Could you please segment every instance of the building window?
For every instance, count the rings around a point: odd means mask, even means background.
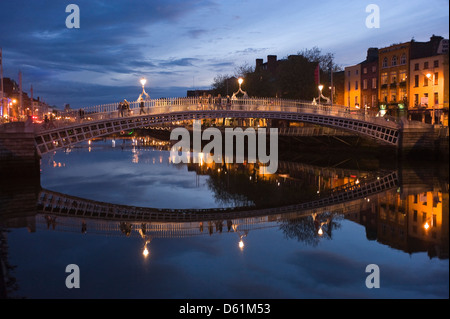
[[[348,71],[348,75],[350,78],[351,74],[351,71]]]
[[[358,96],[355,96],[355,106],[359,105],[358,104]]]
[[[435,92],[434,95],[434,104],[437,105],[439,104],[439,96],[438,92]]]
[[[417,222],[418,214],[417,210],[414,210],[413,213],[413,221],[416,222]]]
[[[355,90],[358,90],[358,81],[355,81]]]
[[[406,80],[406,70],[401,70],[399,73],[400,82],[405,82]]]
[[[427,216],[426,212],[422,212],[422,222],[426,222],[426,218]]]
[[[372,106],[374,106],[375,107],[377,103],[377,95],[372,95]]]
[[[400,90],[400,96],[404,101],[407,97],[407,92],[406,87],[401,87]]]
[[[391,82],[389,83],[396,83],[397,81],[397,74],[396,72],[392,72],[391,75]]]
[[[429,67],[429,62],[424,62],[424,69],[428,69]]]
[[[381,76],[381,83],[382,85],[387,84],[388,84],[388,74],[386,73],[382,73]]]
[[[367,74],[367,69],[365,66],[363,69],[363,73],[366,74]]]
[[[434,67],[437,68],[439,67],[439,60],[434,60]]]
[[[396,95],[397,94],[393,93],[391,95],[391,101],[393,102],[397,102]]]
[[[400,59],[400,63],[401,65],[405,65],[406,63],[406,54],[403,54]]]
[[[437,224],[437,218],[436,214],[433,214],[432,217],[432,227],[438,227],[436,226]]]
[[[377,87],[377,79],[376,78],[372,78],[372,89],[376,89]]]
[[[363,88],[364,90],[367,89],[367,79],[364,79],[363,82]]]
[[[418,87],[419,85],[419,75],[415,75],[414,80],[414,87]]]
[[[382,62],[382,67],[385,68],[388,66],[388,59],[389,58],[385,57]]]
[[[414,68],[415,71],[419,70],[419,63],[415,63]]]
[[[414,105],[417,106],[419,105],[419,94],[414,94]]]
[[[382,101],[384,101],[386,104],[387,100],[387,90],[382,90],[382,95],[381,93]]]
[[[425,87],[428,86],[428,77],[426,76],[424,76],[424,82],[423,86]]]
[[[434,75],[434,85],[438,85],[438,77],[439,73],[437,71]]]
[[[349,80],[348,85],[348,91],[352,90],[351,89],[351,83]]]
[[[391,62],[391,66],[396,66],[397,64],[397,56],[393,56]]]
[[[358,68],[356,71],[355,69],[355,73],[357,76],[359,72]]]
[[[372,72],[375,73],[377,68],[376,66],[372,66]]]

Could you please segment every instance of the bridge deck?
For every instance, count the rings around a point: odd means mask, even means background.
[[[145,113],[141,114],[137,103],[131,103],[130,110],[122,115],[116,108],[116,104],[106,105],[86,109],[83,118],[74,113],[64,113],[58,121],[54,121],[48,125],[40,125],[35,127],[36,136],[35,140],[38,153],[42,154],[75,144],[93,138],[138,128],[143,128],[170,123],[180,123],[184,121],[217,118],[246,118],[277,119],[310,123],[339,129],[362,135],[390,145],[396,146],[398,143],[401,126],[391,118],[379,117],[367,114],[352,112],[341,106],[317,105],[288,100],[254,99],[235,100],[231,105],[205,105],[197,99],[185,98],[169,102],[165,105],[161,105],[154,101],[146,102]]]

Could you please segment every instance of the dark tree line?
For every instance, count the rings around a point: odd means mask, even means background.
[[[316,47],[312,49],[305,49],[278,61],[275,70],[270,70],[259,67],[258,68],[245,65],[238,67],[233,76],[227,75],[219,75],[215,77],[212,86],[214,95],[221,94],[222,96],[231,95],[238,90],[239,86],[237,80],[240,76],[245,80],[241,88],[247,92],[250,97],[274,97],[292,99],[311,100],[319,96],[319,91],[315,79],[314,73],[318,64],[320,67],[320,82],[324,87],[322,92],[324,96],[331,96],[329,87],[331,86],[331,71],[336,72],[342,69],[333,63],[333,54],[330,53],[322,54],[320,49]]]

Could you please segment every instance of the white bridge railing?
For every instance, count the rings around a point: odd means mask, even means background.
[[[301,114],[314,114],[332,117],[336,117],[367,122],[397,129],[399,125],[396,118],[390,117],[381,117],[361,111],[350,110],[348,107],[339,105],[327,105],[307,103],[302,101],[270,98],[258,98],[236,99],[229,102],[223,97],[218,104],[214,99],[210,102],[201,98],[170,98],[145,101],[142,109],[139,102],[129,102],[129,108],[122,112],[119,108],[119,103],[113,103],[87,107],[60,113],[59,119],[50,125],[57,127],[69,126],[79,123],[117,118],[125,118],[146,115],[155,115],[179,112],[200,111],[231,111],[254,112],[277,112]],[[43,129],[50,129],[49,124],[43,123]]]

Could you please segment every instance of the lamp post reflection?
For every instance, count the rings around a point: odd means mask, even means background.
[[[143,223],[142,222],[141,227],[139,230],[140,237],[144,239],[144,246],[142,254],[143,254],[144,258],[148,258],[150,252],[148,248],[148,246],[151,242],[152,238],[146,233],[146,228],[147,228],[145,223]]]
[[[233,231],[238,234],[239,238],[239,241],[238,246],[242,252],[245,246],[243,239],[245,237],[247,237],[249,231],[248,230],[244,230],[244,232],[242,235],[241,232],[237,229],[238,225],[239,224],[233,224],[232,227]]]

